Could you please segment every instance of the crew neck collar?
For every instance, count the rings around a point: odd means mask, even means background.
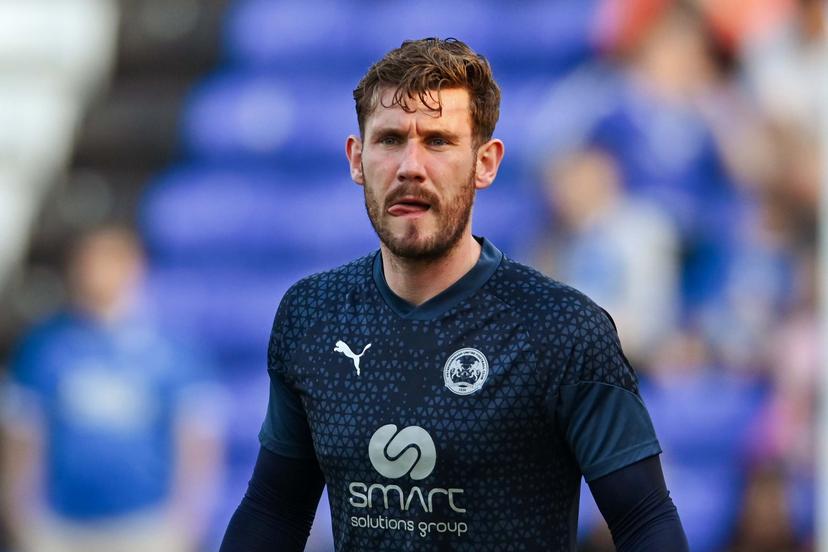
[[[412,305],[394,293],[388,285],[384,276],[382,256],[379,250],[375,255],[373,262],[373,278],[378,290],[386,303],[400,317],[410,320],[430,320],[438,317],[472,295],[482,287],[494,273],[502,261],[503,255],[490,241],[485,238],[474,236],[475,240],[481,245],[480,257],[474,266],[456,282],[440,293],[419,306]]]

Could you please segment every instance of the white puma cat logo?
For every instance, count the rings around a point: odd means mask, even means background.
[[[344,341],[338,340],[334,349],[334,352],[338,352],[343,354],[349,358],[353,360],[357,375],[360,376],[360,359],[371,346],[370,343],[365,346],[359,356],[352,352],[348,345]]]

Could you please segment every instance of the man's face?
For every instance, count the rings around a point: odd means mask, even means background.
[[[375,111],[366,119],[363,143],[354,137],[349,138],[348,150],[353,179],[364,186],[365,202],[370,220],[381,241],[394,254],[403,258],[431,259],[438,258],[450,251],[467,230],[476,188],[485,186],[476,184],[477,153],[473,145],[468,91],[461,89],[442,90],[440,94],[441,115],[417,101],[417,112],[407,113],[400,106],[389,107],[394,90],[386,89]]]
[[[143,273],[143,259],[137,246],[127,237],[115,231],[103,231],[86,238],[75,253],[70,266],[70,277],[71,289],[75,300],[86,306],[103,309],[113,306],[129,295],[140,279]]]

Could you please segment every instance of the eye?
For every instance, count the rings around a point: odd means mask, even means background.
[[[400,143],[400,138],[395,135],[385,135],[378,138],[378,143],[387,146],[396,145]]]
[[[444,146],[449,145],[449,141],[442,137],[434,137],[429,140],[429,144],[433,146]]]

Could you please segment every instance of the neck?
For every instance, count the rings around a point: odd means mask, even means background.
[[[75,305],[80,311],[85,313],[104,325],[108,325],[113,323],[124,317],[129,309],[129,301],[123,298],[119,300],[102,301],[89,298],[79,297],[75,299]]]
[[[398,296],[413,305],[419,306],[448,288],[475,266],[481,254],[481,246],[468,231],[455,246],[444,255],[436,259],[421,260],[397,257],[382,243],[381,248],[384,275],[389,288]]]

